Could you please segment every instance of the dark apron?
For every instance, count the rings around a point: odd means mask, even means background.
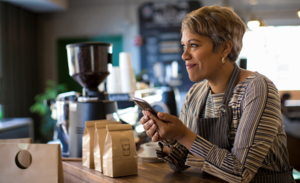
[[[220,148],[225,149],[231,152],[232,146],[230,140],[230,128],[232,121],[232,108],[228,105],[231,97],[239,75],[240,71],[239,67],[234,63],[234,69],[230,77],[228,85],[226,89],[222,103],[219,109],[219,118],[202,118],[200,116],[205,108],[207,97],[211,89],[210,86],[207,89],[205,94],[202,99],[200,103],[200,107],[198,113],[198,117],[194,120],[193,124],[197,125],[193,128],[194,132],[211,143],[216,145]],[[257,173],[251,182],[260,183],[270,182],[270,180],[277,182],[294,182],[292,175],[291,170],[283,173],[274,172],[265,174],[263,169],[259,169]]]

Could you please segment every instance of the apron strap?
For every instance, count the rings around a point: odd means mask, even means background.
[[[229,82],[226,89],[221,106],[219,108],[220,118],[221,116],[226,117],[228,125],[229,129],[230,128],[232,121],[232,108],[229,106],[228,105],[234,89],[236,83],[240,72],[240,68],[238,67],[236,63],[234,64],[234,68],[229,80]],[[230,134],[228,134],[228,138],[230,138]],[[224,116],[224,113],[226,113],[226,116]]]
[[[237,82],[240,71],[240,69],[235,62],[234,67],[234,68],[229,80],[229,82],[226,89],[225,94],[223,98],[222,104],[228,105],[232,94],[236,83]]]

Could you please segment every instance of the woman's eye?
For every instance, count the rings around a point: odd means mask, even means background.
[[[195,44],[191,44],[192,49],[193,48],[197,47],[199,46]]]
[[[185,45],[182,45],[183,50],[185,50]]]

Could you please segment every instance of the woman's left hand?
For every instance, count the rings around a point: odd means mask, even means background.
[[[154,121],[157,126],[157,134],[153,136],[155,137],[153,138],[164,139],[170,139],[179,140],[183,138],[189,130],[183,123],[180,119],[175,116],[171,115],[167,113],[158,112],[158,117],[157,117],[153,114],[151,112],[145,111],[145,113],[150,119],[154,120]]]

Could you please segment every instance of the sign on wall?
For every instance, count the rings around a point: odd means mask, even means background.
[[[190,12],[201,7],[200,1],[188,1],[186,2],[179,2],[175,3],[169,2],[151,2],[143,4],[139,9],[139,19],[140,33],[143,38],[144,42],[143,46],[141,48],[141,62],[142,69],[147,69],[150,80],[156,85],[162,85],[177,86],[180,90],[187,91],[193,83],[189,80],[184,61],[182,60],[181,56],[183,52],[180,40],[181,40],[181,23],[185,16]]]

